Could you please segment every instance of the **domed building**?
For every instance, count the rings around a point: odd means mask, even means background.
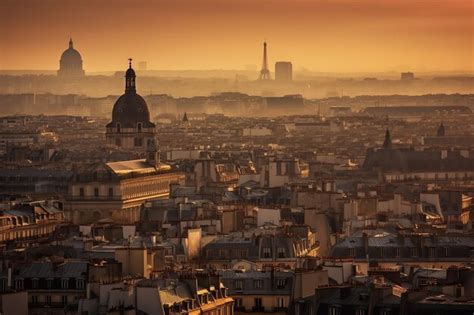
[[[109,146],[131,150],[145,152],[149,144],[155,141],[156,135],[155,124],[150,121],[150,114],[146,102],[140,95],[136,93],[136,86],[135,82],[136,78],[135,72],[132,67],[130,58],[129,67],[125,75],[125,93],[117,99],[113,108],[112,115],[112,120],[106,127],[106,139]]]
[[[80,77],[84,76],[83,63],[82,58],[79,52],[73,47],[73,42],[70,38],[69,44],[69,48],[62,53],[60,61],[60,68],[58,71],[58,76],[65,77]]]
[[[126,72],[125,79],[125,93],[117,99],[112,111],[112,120],[106,127],[106,138],[109,146],[142,152],[145,158],[139,159],[97,163],[78,171],[74,174],[64,206],[67,218],[75,224],[93,224],[101,221],[108,222],[112,221],[119,224],[135,224],[141,220],[141,208],[145,201],[154,199],[169,198],[170,188],[174,184],[185,185],[185,174],[178,171],[165,163],[161,163],[155,135],[155,125],[150,120],[150,115],[147,104],[141,96],[136,93],[136,76],[131,64],[130,58],[129,68]]]

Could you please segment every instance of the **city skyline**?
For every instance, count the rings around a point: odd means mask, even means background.
[[[268,43],[268,57],[271,70],[276,61],[291,61],[297,71],[303,69],[320,72],[381,72],[407,70],[419,72],[444,71],[473,72],[473,6],[470,0],[455,0],[448,3],[436,0],[384,2],[369,0],[355,2],[347,0],[329,1],[299,1],[264,0],[257,3],[245,0],[206,0],[193,2],[160,0],[156,1],[114,1],[114,5],[109,1],[40,1],[21,0],[17,1],[4,1],[0,4],[2,15],[0,26],[9,31],[0,33],[2,45],[0,66],[0,70],[58,70],[60,53],[66,48],[69,37],[73,38],[76,46],[82,55],[86,72],[120,70],[124,61],[131,56],[137,61],[147,60],[149,69],[166,70],[244,69],[258,71],[261,61],[261,44],[265,38]],[[84,20],[95,21],[88,25]]]

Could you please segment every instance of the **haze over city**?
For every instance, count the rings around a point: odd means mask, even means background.
[[[71,36],[82,53],[86,72],[109,71],[121,69],[128,57],[133,56],[137,60],[147,60],[149,69],[165,70],[202,69],[236,69],[259,70],[261,54],[260,44],[265,38],[269,43],[269,60],[291,60],[296,70],[306,69],[318,72],[378,72],[410,70],[420,72],[452,71],[465,73],[473,71],[473,43],[474,37],[473,4],[472,0],[423,0],[419,1],[405,0],[394,1],[364,0],[357,1],[345,0],[251,0],[209,0],[195,1],[173,0],[144,0],[130,1],[122,0],[46,1],[26,0],[1,0],[0,5],[0,70],[54,70],[57,66],[59,52],[63,50],[65,44]]]

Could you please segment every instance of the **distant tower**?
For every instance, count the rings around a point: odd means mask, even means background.
[[[189,126],[190,124],[188,117],[186,112],[185,112],[182,119],[182,124],[186,126]]]
[[[292,63],[287,61],[280,61],[275,63],[275,80],[278,81],[292,81]]]
[[[437,135],[438,137],[442,137],[445,136],[445,128],[443,123],[441,123],[437,131]]]
[[[268,43],[264,42],[263,60],[262,67],[261,72],[260,70],[259,80],[270,80],[270,72],[268,68],[267,53],[267,44]]]
[[[383,148],[391,148],[392,144],[391,135],[389,130],[388,129],[386,130],[385,139],[383,144]]]

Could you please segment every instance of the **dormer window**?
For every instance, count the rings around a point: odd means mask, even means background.
[[[62,279],[61,280],[61,288],[64,289],[68,289],[69,279],[65,278],[64,278]]]
[[[84,289],[84,280],[82,279],[76,279],[76,289]]]
[[[142,124],[140,121],[137,125],[137,131],[140,132],[142,131]]]
[[[20,290],[24,289],[23,288],[23,279],[16,279],[15,282],[15,289]]]
[[[121,131],[121,124],[119,123],[116,124],[117,133],[120,133]]]
[[[266,258],[271,258],[271,249],[269,247],[265,247],[264,249],[263,247],[263,257]]]
[[[284,247],[280,247],[277,249],[278,257],[279,258],[285,258],[286,256],[286,252]]]
[[[234,286],[235,290],[243,290],[243,281],[241,280],[235,280],[234,282]]]
[[[286,279],[277,279],[277,288],[280,289],[284,289],[286,285]]]

